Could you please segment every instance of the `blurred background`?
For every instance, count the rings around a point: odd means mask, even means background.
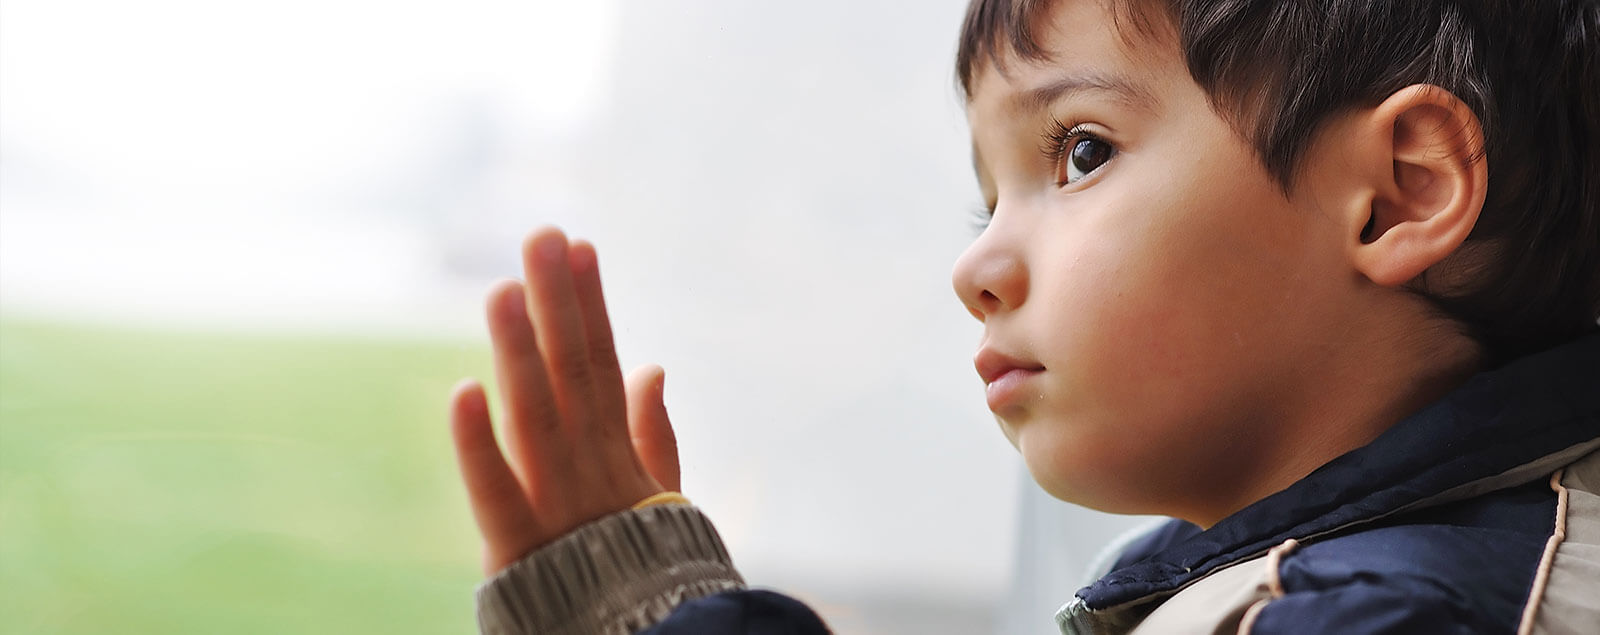
[[[1082,511],[1039,494],[988,414],[970,359],[981,331],[949,290],[949,266],[974,235],[971,211],[982,204],[970,173],[965,122],[951,67],[964,1],[822,0],[802,3],[458,0],[452,2],[0,0],[0,633],[472,633],[478,545],[447,443],[444,398],[460,376],[492,380],[480,297],[494,279],[518,275],[518,241],[535,224],[556,224],[597,243],[624,366],[655,362],[667,368],[667,402],[681,442],[685,492],[712,515],[748,580],[810,601],[840,633],[1048,633],[1098,547],[1135,521]]]

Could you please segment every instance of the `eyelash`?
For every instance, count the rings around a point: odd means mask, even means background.
[[[1057,186],[1062,187],[1068,184],[1060,175],[1062,163],[1066,159],[1073,141],[1089,139],[1110,145],[1105,139],[1091,132],[1081,125],[1069,126],[1052,116],[1048,127],[1042,136],[1041,154],[1045,157],[1056,176]],[[976,233],[982,233],[991,223],[995,210],[987,205],[981,205],[971,210],[972,223]]]
[[[1076,141],[1088,139],[1111,145],[1101,137],[1091,132],[1081,125],[1068,126],[1052,116],[1049,126],[1043,136],[1043,144],[1040,149],[1041,154],[1047,159],[1056,178],[1058,187],[1069,184],[1060,176],[1062,163],[1066,159],[1071,147]]]

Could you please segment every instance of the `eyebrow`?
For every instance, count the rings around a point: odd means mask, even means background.
[[[1075,74],[1063,76],[1043,85],[1017,94],[1010,102],[1013,109],[1028,112],[1042,110],[1058,100],[1071,96],[1087,93],[1107,93],[1120,104],[1147,112],[1153,110],[1156,101],[1153,95],[1143,87],[1118,76],[1097,74]]]

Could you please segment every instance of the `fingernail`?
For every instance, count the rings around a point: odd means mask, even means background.
[[[564,254],[566,243],[565,239],[559,235],[553,234],[542,238],[540,242],[536,247],[541,258],[550,262],[559,262],[564,258]]]
[[[523,292],[520,290],[504,293],[502,300],[505,309],[513,318],[526,318],[527,310],[525,297]]]
[[[595,253],[592,247],[582,242],[571,245],[572,260],[574,271],[587,271],[595,267],[596,261]]]
[[[451,393],[453,400],[459,400],[465,395],[474,391],[482,391],[481,385],[474,378],[465,378],[457,382]],[[464,402],[468,409],[475,413],[481,411],[481,406],[482,400],[477,398],[469,398]]]

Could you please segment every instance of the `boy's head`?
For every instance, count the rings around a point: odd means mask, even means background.
[[[974,0],[963,29],[957,65],[974,133],[974,161],[993,221],[955,267],[956,291],[987,328],[977,366],[989,384],[989,404],[1043,486],[1062,498],[1116,511],[1169,513],[1207,525],[1368,440],[1473,371],[1592,332],[1600,305],[1600,121],[1600,9],[1592,2],[1501,0],[1460,1],[1198,0]]]

